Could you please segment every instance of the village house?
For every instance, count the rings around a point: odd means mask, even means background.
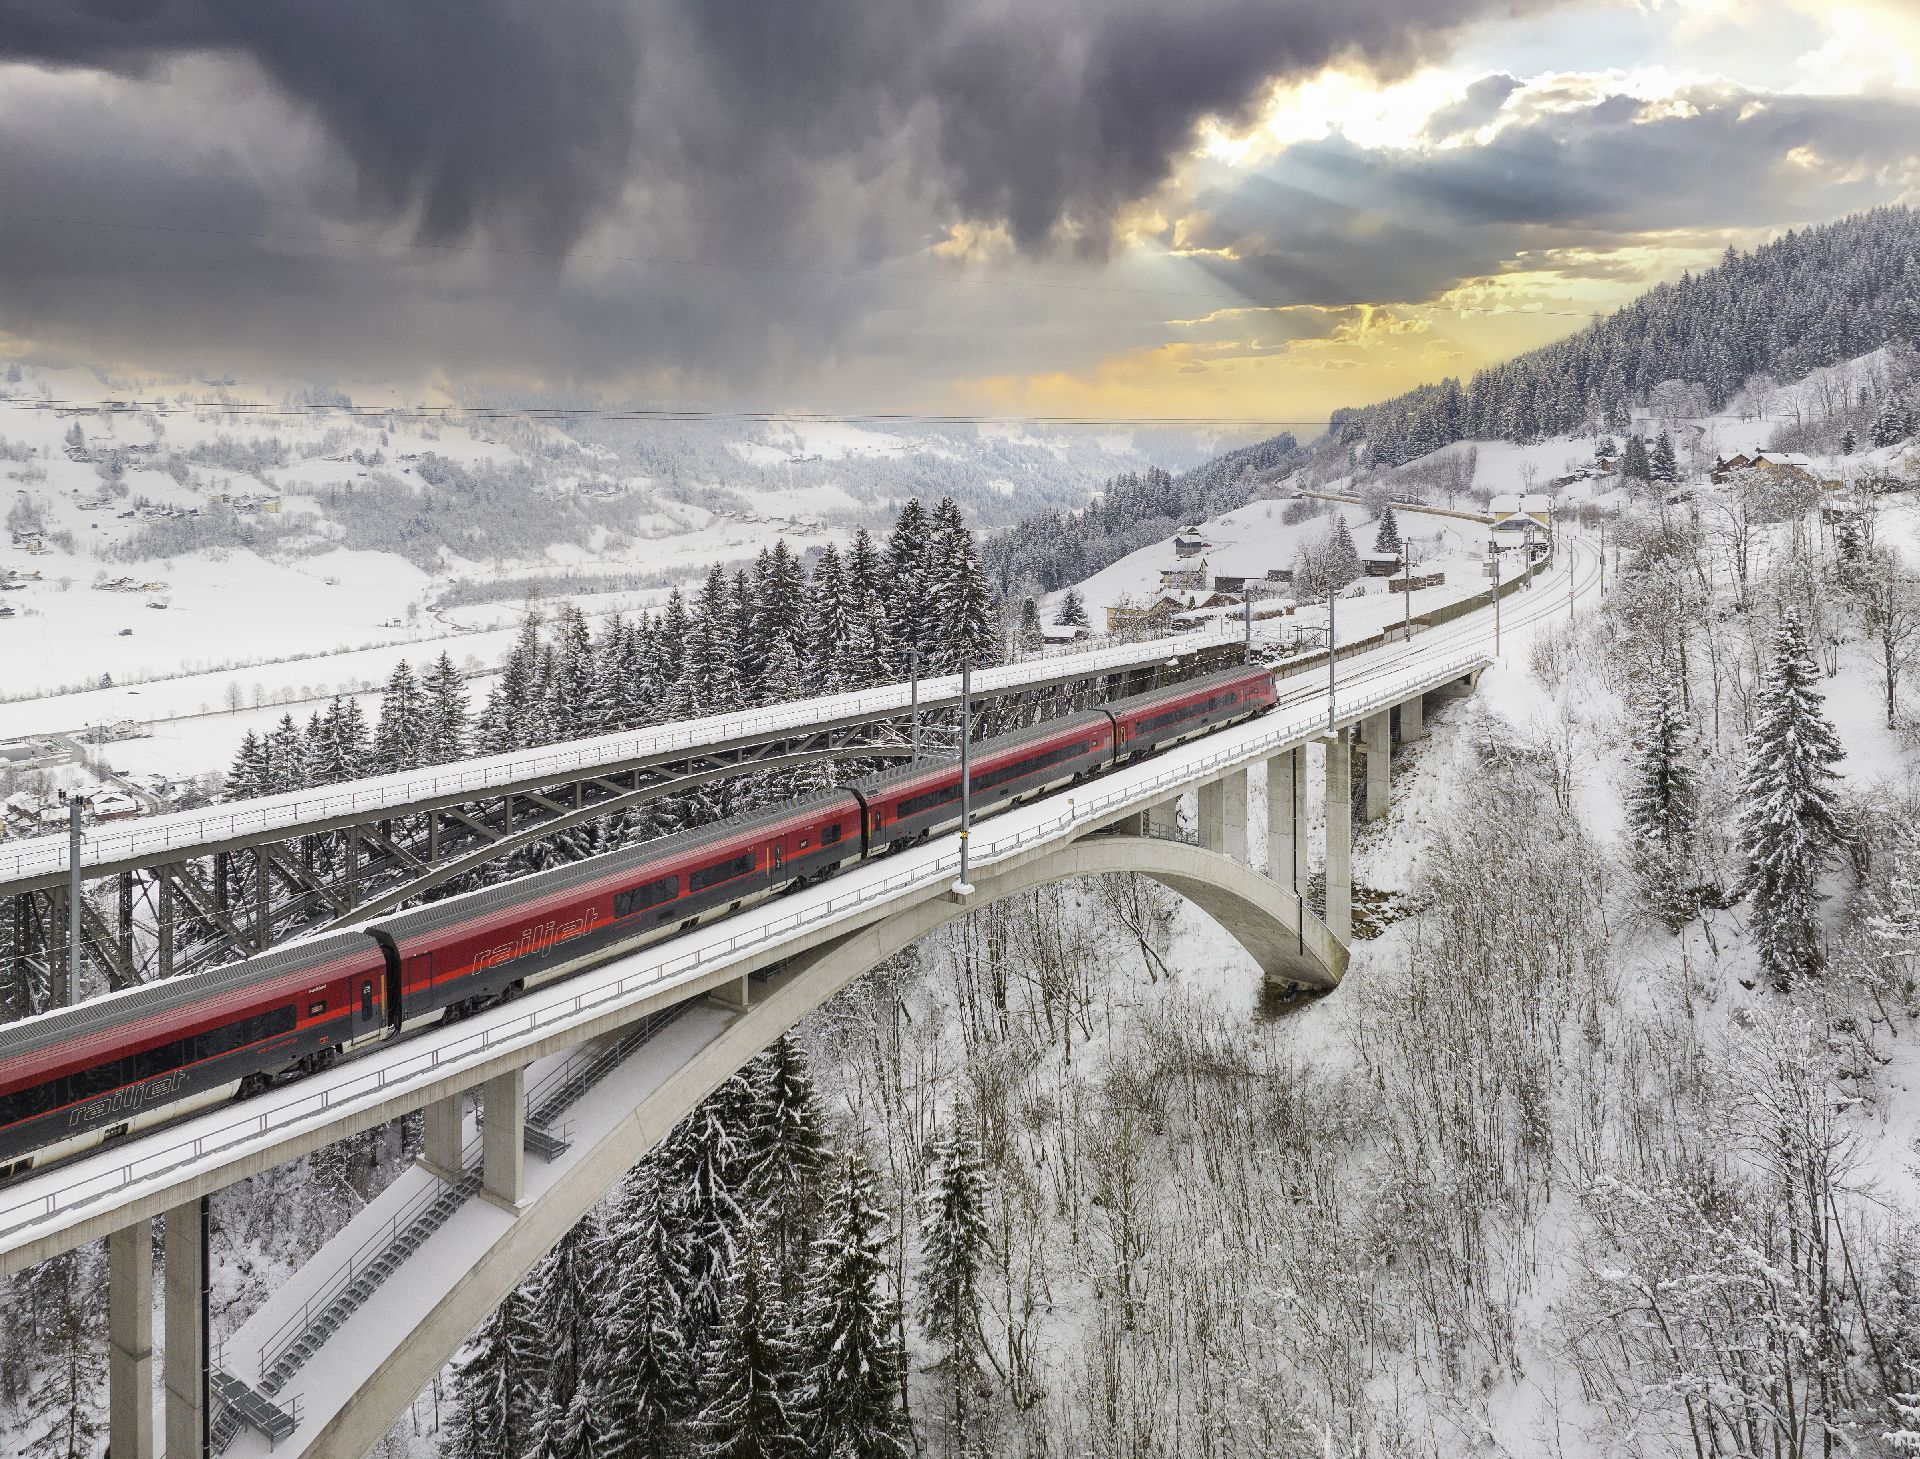
[[[1402,562],[1401,554],[1394,552],[1372,551],[1359,552],[1359,558],[1365,575],[1371,577],[1390,577],[1399,570]]]
[[[1209,565],[1204,557],[1198,563],[1190,567],[1176,567],[1163,568],[1160,573],[1160,584],[1163,589],[1178,590],[1196,590],[1208,587],[1210,579]]]

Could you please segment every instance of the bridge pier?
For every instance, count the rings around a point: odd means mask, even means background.
[[[1301,884],[1300,857],[1305,804],[1305,746],[1296,746],[1272,757],[1266,763],[1267,803],[1267,855],[1269,880],[1296,892]]]
[[[1200,843],[1204,849],[1220,852],[1244,864],[1248,858],[1247,831],[1248,778],[1245,768],[1241,766],[1201,786],[1198,795],[1198,824]]]
[[[1150,834],[1178,835],[1179,798],[1175,797],[1152,806],[1145,812],[1147,825]]]
[[[492,1202],[517,1213],[524,1201],[525,1071],[524,1065],[487,1080],[481,1087],[484,1126],[483,1149],[482,1194]]]
[[[1404,743],[1411,743],[1426,736],[1424,717],[1424,693],[1420,693],[1405,701],[1399,707],[1400,740]]]
[[[1390,810],[1391,793],[1391,708],[1365,718],[1361,725],[1362,742],[1365,750],[1365,786],[1366,794],[1365,819],[1369,822],[1385,818]]]
[[[421,1161],[433,1174],[450,1183],[459,1180],[463,1171],[465,1093],[455,1093],[426,1106],[423,1112],[423,1150]]]
[[[110,1234],[108,1241],[109,1279],[109,1447],[114,1459],[155,1459],[153,1379],[153,1233],[151,1220],[139,1220]]]
[[[1325,738],[1325,924],[1342,944],[1350,942],[1352,927],[1351,904],[1352,888],[1351,865],[1351,731],[1342,729]]]
[[[208,1272],[207,1253],[206,1201],[204,1197],[170,1208],[165,1217],[164,1245],[165,1333],[164,1371],[165,1389],[165,1452],[168,1459],[199,1459],[206,1439],[208,1367],[205,1320]]]

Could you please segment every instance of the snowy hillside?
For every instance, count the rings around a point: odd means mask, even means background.
[[[884,519],[907,496],[953,496],[982,524],[1013,518],[1052,502],[1078,503],[1109,474],[1154,460],[1195,463],[1219,448],[1217,437],[1033,435],[997,429],[885,430],[826,423],[775,425],[617,420],[589,414],[564,419],[347,413],[344,396],[189,382],[103,381],[91,372],[0,365],[0,494],[8,533],[0,542],[0,576],[13,574],[2,699],[112,681],[122,685],[213,667],[262,664],[378,644],[435,641],[509,622],[530,588],[555,596],[601,589],[644,590],[690,585],[713,563],[748,560],[781,535],[802,553]],[[181,407],[187,402],[278,399],[275,412]],[[165,412],[101,410],[108,401],[166,401]]]

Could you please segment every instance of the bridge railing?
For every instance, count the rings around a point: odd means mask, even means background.
[[[247,837],[334,820],[367,816],[398,805],[454,796],[477,800],[507,784],[561,781],[608,764],[719,745],[780,730],[803,729],[820,722],[908,707],[908,685],[899,684],[670,724],[350,782],[338,787],[295,792],[88,830],[83,853],[88,864],[155,857],[180,845]],[[1047,666],[1083,657],[1085,673],[1135,665],[1165,653],[1189,653],[1240,638],[1238,624],[1229,631],[1197,632],[1155,644],[1135,644],[1072,652],[1043,661]],[[64,831],[25,839],[0,850],[0,884],[66,870],[69,845]],[[1041,676],[1032,661],[985,670],[973,677],[976,698],[1016,689]],[[958,698],[957,674],[921,681],[921,700]]]
[[[434,1078],[502,1049],[582,1021],[631,999],[679,983],[804,930],[913,889],[936,885],[953,877],[959,867],[958,852],[949,852],[776,917],[742,926],[725,937],[576,992],[569,998],[541,1004],[513,1017],[413,1051],[404,1045],[377,1067],[268,1110],[240,1118],[21,1199],[0,1204],[0,1240],[18,1229],[111,1196],[136,1182],[188,1166],[275,1130],[291,1131],[306,1122],[323,1123],[330,1114]],[[1328,720],[1325,708],[1270,722],[1259,737],[1165,769],[1145,782],[1136,779],[1089,794],[1085,787],[1056,796],[1067,808],[1045,820],[994,838],[974,833],[972,864],[987,866],[1118,808],[1152,801],[1157,794],[1254,760],[1312,733]],[[1486,663],[1485,655],[1467,654],[1404,672],[1400,681],[1336,700],[1338,718],[1352,720],[1398,703],[1415,690],[1446,682]]]

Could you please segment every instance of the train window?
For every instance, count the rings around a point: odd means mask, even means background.
[[[901,801],[897,814],[903,818],[921,814],[957,800],[961,793],[957,782]]]
[[[0,1126],[10,1125],[41,1115],[67,1102],[64,1091],[65,1080],[57,1080],[45,1084],[29,1087],[0,1097]]]
[[[689,890],[697,891],[747,873],[754,869],[754,855],[749,853],[697,870],[689,878]]]
[[[674,899],[679,895],[679,885],[677,876],[667,876],[616,894],[615,903],[615,917],[624,917]]]
[[[838,842],[842,838],[843,830],[840,824],[836,822],[825,826],[821,829],[820,838],[822,846]],[[806,845],[803,840],[802,845]]]
[[[138,1082],[151,1078],[175,1068],[184,1061],[184,1051],[181,1041],[177,1040],[133,1054],[128,1062],[131,1064],[130,1082]]]
[[[257,1015],[193,1036],[191,1053],[196,1061],[217,1057],[291,1030],[295,1023],[294,1010],[288,1006]]]

